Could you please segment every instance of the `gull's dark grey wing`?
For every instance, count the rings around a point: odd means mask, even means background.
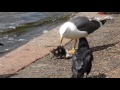
[[[70,20],[69,21],[75,24],[78,30],[83,31],[85,31],[89,34],[93,32],[99,28],[100,26],[100,24],[97,20],[93,19],[94,20],[88,20],[90,19],[86,17],[82,17],[81,16],[74,18]]]

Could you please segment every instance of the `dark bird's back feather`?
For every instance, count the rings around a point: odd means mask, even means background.
[[[81,38],[80,40],[79,38],[78,48],[75,53],[72,59],[73,65],[72,63],[72,68],[73,76],[71,77],[76,78],[83,78],[85,72],[87,75],[90,73],[92,65],[93,57],[92,51],[89,47],[89,45],[86,39],[87,38]]]

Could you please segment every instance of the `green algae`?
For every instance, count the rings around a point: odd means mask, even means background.
[[[3,32],[0,32],[1,37],[3,35],[7,35],[12,34],[21,35],[23,33],[27,32],[29,29],[30,28],[42,26],[47,24],[54,23],[60,21],[65,21],[69,19],[71,15],[72,14],[67,14],[67,15],[52,17],[48,17],[44,19],[39,20],[35,22],[32,22],[26,23],[22,25],[15,27],[17,28],[7,30],[3,30]]]

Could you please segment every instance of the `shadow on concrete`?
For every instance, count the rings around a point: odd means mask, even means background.
[[[88,77],[89,78],[104,78],[108,75],[102,73],[100,74]]]
[[[116,44],[120,42],[116,42],[116,43],[104,45],[100,46],[92,47],[93,52],[103,50],[109,48],[107,47],[112,47],[116,45]]]
[[[0,75],[0,78],[8,78],[14,75],[18,75],[16,74],[6,74],[4,75]]]

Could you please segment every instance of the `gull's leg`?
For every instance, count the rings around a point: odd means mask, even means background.
[[[73,47],[69,52],[69,54],[74,54],[75,52],[75,48],[77,41],[76,39]]]

